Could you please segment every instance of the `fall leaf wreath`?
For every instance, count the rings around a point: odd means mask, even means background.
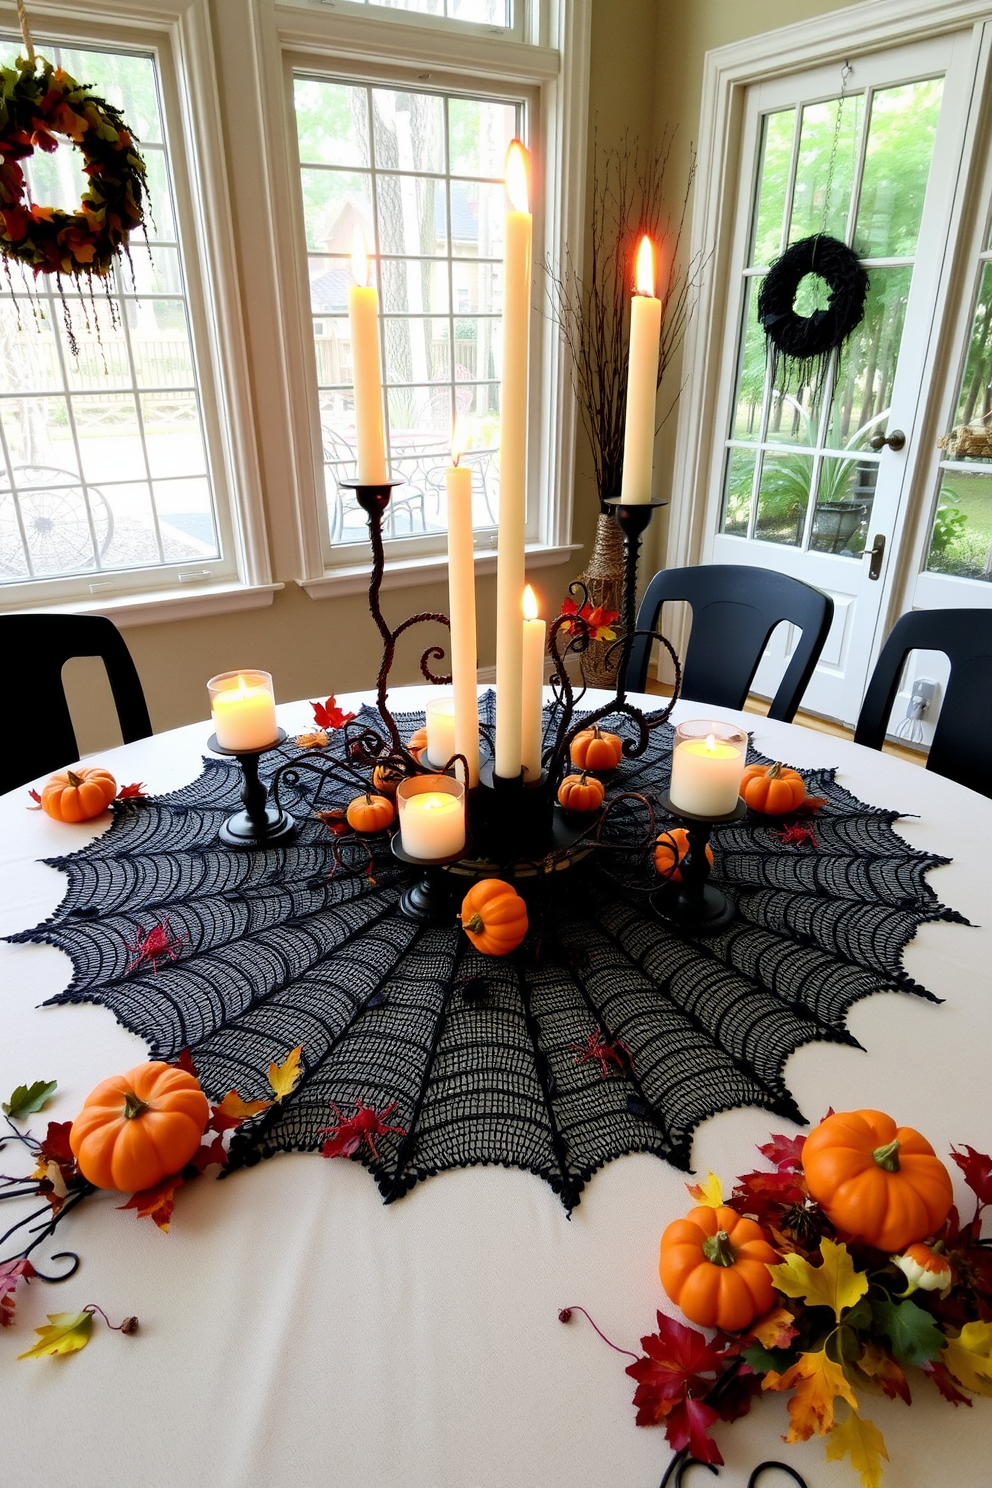
[[[13,68],[0,68],[0,248],[9,277],[8,261],[12,259],[39,273],[106,278],[119,254],[126,251],[130,232],[143,224],[147,192],[145,166],[120,110],[44,58],[18,59]],[[31,202],[21,163],[39,149],[52,154],[58,147],[60,136],[71,141],[80,151],[88,184],[75,213]]]

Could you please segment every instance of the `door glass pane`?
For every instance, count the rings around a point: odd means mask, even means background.
[[[915,253],[943,90],[943,78],[934,78],[880,91],[873,96],[869,134],[855,239],[856,246],[863,257],[908,257]]]
[[[877,459],[847,460],[825,458],[821,463],[816,507],[814,512],[810,542],[811,550],[858,558],[863,554],[878,472]]]
[[[985,263],[982,268],[967,355],[954,418],[954,445],[947,450],[955,459],[992,455],[992,447],[986,449],[985,420],[992,407],[992,263]],[[975,428],[970,433],[967,425]]]
[[[988,581],[992,580],[992,473],[984,470],[967,471],[944,469],[941,473],[941,482],[936,513],[932,529],[926,566],[929,571]]]
[[[873,433],[885,430],[903,330],[912,271],[910,267],[870,269],[865,316],[842,350],[836,379],[826,440],[828,447],[839,449],[864,449]]]
[[[751,278],[746,282],[745,324],[746,328],[743,352],[743,363],[739,375],[737,401],[731,437],[737,440],[757,440],[761,433],[761,418],[765,380],[766,358],[764,333],[758,322],[754,307],[763,279]]]
[[[803,109],[799,152],[789,242],[795,242],[815,233],[824,232],[846,241],[852,181],[854,177],[861,133],[864,99],[860,93],[807,106]],[[837,139],[837,148],[831,172],[835,135]]]
[[[725,503],[722,531],[727,534],[746,537],[748,529],[756,454],[750,450],[732,448],[729,453]]]
[[[795,123],[795,109],[765,116],[763,127],[764,134],[759,172],[758,199],[751,264],[768,265],[782,250],[782,229],[787,193]]]
[[[801,543],[815,463],[813,454],[796,453],[764,457],[762,465],[754,536],[760,540],[796,547]]]

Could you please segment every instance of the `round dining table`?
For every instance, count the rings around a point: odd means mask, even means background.
[[[621,1157],[594,1175],[570,1216],[546,1182],[524,1171],[482,1166],[441,1173],[387,1207],[362,1164],[286,1152],[216,1182],[211,1175],[180,1190],[169,1234],[119,1207],[123,1196],[101,1191],[81,1203],[33,1258],[47,1271],[51,1252],[73,1250],[82,1260],[71,1280],[18,1287],[15,1326],[0,1330],[0,1483],[10,1488],[439,1488],[657,1488],[671,1456],[662,1428],[637,1428],[625,1358],[611,1351],[578,1311],[564,1327],[558,1311],[583,1306],[613,1342],[636,1352],[660,1310],[675,1316],[658,1280],[659,1236],[690,1207],[685,1174],[649,1153]],[[928,873],[933,891],[971,923],[925,922],[905,951],[904,968],[940,1002],[894,990],[859,1001],[846,1021],[858,1044],[812,1042],[791,1055],[784,1076],[803,1114],[814,1123],[827,1112],[873,1106],[924,1132],[946,1161],[952,1144],[992,1147],[992,902],[989,867],[992,802],[915,765],[803,727],[707,707],[707,715],[746,723],[758,751],[797,767],[836,767],[838,780],[862,801],[903,814],[896,830],[914,847],[951,859]],[[30,1127],[71,1120],[96,1083],[147,1058],[147,1047],[99,1005],[45,1003],[70,981],[70,960],[52,945],[0,943],[0,1099],[21,1084],[56,1079],[58,1090]],[[886,1439],[888,1488],[989,1488],[992,1401],[952,1407],[915,1371],[913,1405],[875,1395],[863,1405]],[[69,826],[32,810],[26,788],[0,798],[0,934],[9,936],[45,921],[64,898],[66,876],[41,860],[72,852],[108,829],[110,818]],[[814,1488],[856,1484],[848,1462],[825,1462],[822,1441],[783,1446],[788,1421],[783,1397],[766,1395],[738,1422],[717,1425],[721,1488],[743,1488],[758,1461],[784,1458]],[[151,794],[172,791],[197,777],[211,728],[202,722],[99,754],[119,782],[141,781]],[[754,1145],[798,1127],[758,1109],[731,1109],[702,1123],[692,1141],[692,1170],[732,1180],[758,1163]],[[141,1328],[130,1338],[98,1326],[83,1353],[18,1361],[49,1313],[76,1311],[94,1302],[114,1321],[136,1314]],[[279,706],[279,722],[292,734],[313,723],[304,702]],[[426,688],[391,693],[396,710],[423,707]],[[950,1163],[958,1206],[972,1212],[960,1172]],[[700,705],[681,700],[673,720],[700,715]],[[780,1488],[791,1479],[770,1470],[758,1488]],[[26,1171],[8,1143],[2,1171]],[[700,1483],[706,1469],[693,1467],[685,1482]]]

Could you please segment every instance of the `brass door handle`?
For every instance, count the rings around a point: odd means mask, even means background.
[[[886,542],[885,535],[878,534],[874,537],[872,546],[869,551],[870,561],[868,576],[872,580],[877,580],[880,575]]]
[[[898,451],[904,448],[906,443],[906,436],[903,431],[896,429],[885,435],[880,432],[875,434],[869,441],[869,447],[875,451],[880,451],[883,447],[887,447],[894,451]]]

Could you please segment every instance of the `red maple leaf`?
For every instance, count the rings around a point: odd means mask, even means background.
[[[570,620],[576,617],[585,622],[585,632],[592,641],[600,638],[600,632],[610,632],[604,639],[615,639],[610,627],[620,614],[603,606],[592,607],[588,601],[580,608],[575,600],[568,598],[563,601],[560,614]],[[569,623],[562,626],[563,631],[569,633],[575,628]]]
[[[73,1122],[68,1121],[60,1123],[49,1121],[47,1132],[39,1147],[39,1154],[44,1160],[55,1162],[63,1171],[64,1177],[76,1176],[76,1161],[70,1145],[69,1138]]]
[[[197,1071],[190,1051],[188,1047],[184,1047],[174,1062],[176,1067],[197,1078]]]
[[[641,1338],[644,1355],[626,1369],[626,1373],[638,1382],[633,1402],[638,1411],[637,1424],[643,1426],[657,1424],[669,1415],[677,1403],[684,1400],[692,1388],[708,1390],[714,1381],[702,1377],[713,1374],[724,1360],[724,1353],[706,1340],[703,1334],[657,1312],[659,1332]]]
[[[346,1118],[338,1106],[332,1102],[332,1108],[338,1118],[337,1126],[318,1129],[331,1134],[321,1148],[322,1157],[351,1157],[365,1143],[375,1159],[380,1159],[375,1139],[390,1133],[406,1136],[406,1129],[386,1124],[398,1106],[398,1101],[391,1102],[380,1113],[358,1101],[353,1115]]]
[[[346,834],[351,830],[347,823],[345,810],[341,808],[332,808],[328,810],[316,812],[315,816],[324,823],[330,833],[334,836],[341,836]]]
[[[992,1204],[992,1159],[988,1156],[980,1153],[965,1143],[962,1151],[952,1147],[951,1156],[962,1172],[967,1186],[972,1190],[981,1206]]]
[[[332,693],[324,703],[312,701],[311,705],[313,710],[315,722],[320,729],[339,729],[357,716],[354,712],[344,712],[337,704],[336,697]]]
[[[9,1326],[13,1324],[15,1308],[14,1294],[20,1280],[27,1282],[36,1274],[31,1261],[23,1256],[16,1259],[0,1263],[0,1326]]]
[[[964,1404],[970,1407],[972,1403],[971,1398],[961,1393],[943,1363],[939,1361],[927,1361],[921,1366],[924,1372],[930,1376],[944,1398],[956,1405]]]
[[[210,1143],[202,1143],[187,1165],[187,1171],[191,1169],[198,1174],[202,1174],[210,1164],[218,1164],[223,1167],[227,1165],[228,1159],[228,1153],[224,1146],[222,1135],[218,1133]],[[241,1122],[233,1122],[235,1126]]]
[[[674,1450],[680,1451],[688,1446],[691,1457],[700,1462],[722,1465],[724,1460],[717,1445],[709,1434],[709,1429],[719,1417],[717,1410],[701,1401],[689,1397],[675,1404],[665,1419],[665,1435]]]
[[[135,782],[137,783],[126,784],[121,786],[118,792],[117,799],[121,800],[134,799],[146,799],[146,793],[143,782]]]
[[[804,1133],[792,1138],[781,1134],[773,1134],[769,1143],[758,1145],[757,1150],[770,1161],[777,1170],[802,1171],[802,1153],[806,1138]]]
[[[150,1217],[166,1234],[168,1232],[175,1201],[175,1193],[184,1181],[180,1175],[171,1175],[150,1188],[133,1194],[127,1203],[117,1207],[122,1210],[135,1209],[139,1218]]]
[[[728,1202],[728,1206],[737,1212],[755,1218],[759,1224],[763,1223],[774,1210],[805,1202],[807,1195],[801,1180],[796,1174],[781,1170],[774,1173],[759,1171],[741,1175]]]
[[[33,789],[28,790],[29,797],[36,804],[26,809],[33,810],[41,810],[41,797],[39,793]]]

